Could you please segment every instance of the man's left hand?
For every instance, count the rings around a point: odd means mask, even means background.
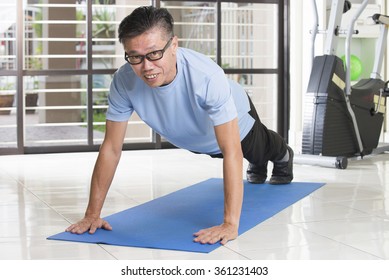
[[[221,244],[224,245],[230,240],[231,240],[235,239],[238,235],[238,229],[236,226],[229,224],[223,223],[223,224],[209,228],[205,229],[203,229],[195,233],[194,234],[195,238],[194,239],[195,242],[198,242],[202,244],[216,244],[219,240]]]

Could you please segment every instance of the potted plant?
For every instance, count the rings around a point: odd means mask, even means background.
[[[36,91],[35,90],[39,88],[39,82],[38,80],[34,80],[33,85],[33,90],[27,91],[26,90],[25,99],[25,106],[30,108],[25,110],[27,114],[31,114],[35,113],[35,109],[31,108],[32,107],[36,107],[38,102],[38,92]]]
[[[0,85],[0,108],[9,108],[13,107],[13,106],[15,95],[13,88],[13,84],[12,83],[8,83],[4,85]],[[0,110],[0,115],[6,115],[10,114],[11,110],[12,109],[6,109],[4,110]]]

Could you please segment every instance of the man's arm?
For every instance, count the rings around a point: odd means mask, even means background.
[[[101,211],[107,194],[115,173],[118,164],[120,159],[125,134],[127,125],[127,122],[114,122],[106,120],[106,131],[104,140],[100,148],[99,154],[95,164],[94,170],[92,175],[89,202],[83,219],[72,225],[67,228],[66,231],[79,234],[83,233],[89,230],[89,233],[94,233],[97,228],[103,228],[108,230],[112,229],[108,222],[100,218]]]
[[[243,198],[243,180],[242,176],[243,170],[243,157],[239,133],[238,120],[235,119],[227,123],[215,127],[215,132],[219,146],[223,155],[224,198],[224,219],[223,224],[210,228],[201,230],[193,235],[197,237],[193,240],[196,242],[213,244],[221,240],[221,244],[225,244],[230,240],[235,239],[238,235],[238,230],[242,204]]]

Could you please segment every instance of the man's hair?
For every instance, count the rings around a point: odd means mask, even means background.
[[[131,39],[148,31],[156,27],[160,28],[164,30],[166,35],[171,37],[174,36],[173,28],[174,22],[173,18],[166,8],[158,8],[151,6],[142,6],[137,8],[129,15],[123,19],[119,26],[118,31],[119,42],[122,43],[127,39]]]

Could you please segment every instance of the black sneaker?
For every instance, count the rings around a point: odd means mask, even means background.
[[[269,183],[274,185],[285,184],[289,184],[293,179],[293,160],[294,154],[292,149],[288,146],[287,149],[289,153],[289,160],[286,162],[274,162],[274,165],[273,169],[272,176],[270,179]]]
[[[267,175],[267,162],[265,165],[261,166],[257,166],[253,164],[249,163],[249,165],[246,174],[247,180],[249,183],[256,184],[262,184],[266,181]]]

